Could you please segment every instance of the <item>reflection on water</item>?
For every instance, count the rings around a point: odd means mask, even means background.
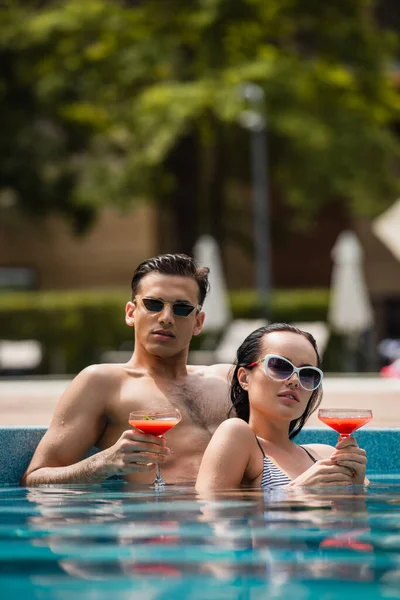
[[[191,487],[170,486],[160,491],[116,482],[87,486],[44,487],[34,489],[0,488],[0,586],[2,597],[65,600],[79,595],[93,599],[125,600],[135,597],[146,599],[245,599],[297,597],[301,600],[333,600],[357,594],[367,598],[400,598],[400,483],[376,480],[368,489],[290,490],[278,489],[269,493],[256,490],[227,491],[207,498],[198,496]]]

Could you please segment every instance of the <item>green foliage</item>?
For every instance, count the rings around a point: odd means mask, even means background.
[[[295,290],[277,290],[273,292],[271,300],[270,315],[270,320],[276,322],[316,321],[320,320],[325,321],[327,317],[328,304],[329,298],[329,290],[325,289],[297,289]],[[230,293],[231,307],[235,318],[258,318],[266,309],[260,304],[255,290],[242,290]]]
[[[35,339],[41,342],[45,352],[45,360],[42,368],[43,372],[54,370],[54,355],[64,356],[66,373],[75,373],[91,363],[99,362],[102,352],[127,347],[133,348],[133,330],[126,325],[124,319],[124,308],[129,296],[123,292],[69,292],[35,292],[19,293],[1,293],[0,298],[0,327],[2,338],[12,340]],[[328,290],[278,290],[273,294],[272,303],[273,321],[302,321],[325,320],[328,306]],[[251,290],[241,292],[231,291],[230,298],[234,318],[253,318],[259,316],[259,306],[256,293]],[[191,349],[199,348],[202,342],[202,337],[193,338]]]
[[[124,308],[127,298],[125,294],[100,293],[30,292],[2,294],[0,298],[0,327],[3,339],[17,340],[26,339],[35,339],[42,343],[45,354],[43,367],[44,372],[51,371],[54,364],[54,356],[62,357],[65,362],[66,373],[75,373],[89,364],[99,361],[100,352],[109,349],[117,349],[121,343],[134,338],[132,330],[124,324]]]
[[[273,184],[296,210],[299,222],[310,219],[325,203],[342,197],[353,213],[374,215],[392,202],[400,189],[394,167],[400,149],[389,124],[399,118],[399,94],[390,81],[388,70],[395,48],[394,39],[378,29],[373,17],[374,3],[369,0],[338,0],[330,4],[316,0],[149,0],[129,3],[118,0],[65,0],[44,2],[8,1],[8,10],[0,12],[0,90],[2,139],[0,143],[0,192],[34,215],[60,211],[70,218],[78,230],[86,227],[102,205],[112,202],[125,207],[146,196],[161,197],[174,186],[165,163],[180,139],[188,133],[194,134],[208,160],[216,135],[213,123],[223,130],[223,149],[229,155],[240,115],[246,107],[238,92],[242,83],[255,82],[265,91],[266,105],[259,107],[267,116]],[[231,167],[226,176],[230,182],[247,176]],[[244,156],[243,145],[235,148]]]

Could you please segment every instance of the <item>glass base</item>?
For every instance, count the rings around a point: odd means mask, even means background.
[[[156,468],[156,477],[154,482],[153,485],[154,488],[161,488],[165,486],[166,484],[163,480],[161,476],[160,469],[160,467],[157,463]]]
[[[167,484],[161,479],[159,480],[155,480],[153,484],[152,485],[153,488],[164,488]]]

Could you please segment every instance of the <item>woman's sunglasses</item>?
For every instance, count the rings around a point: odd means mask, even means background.
[[[193,305],[187,302],[182,301],[172,302],[165,301],[161,299],[157,298],[149,297],[143,297],[136,294],[135,299],[136,301],[136,298],[140,299],[143,305],[148,312],[157,313],[161,312],[164,309],[165,305],[170,305],[172,309],[174,315],[180,317],[187,317],[191,315],[195,310],[200,313],[201,307],[200,305]]]
[[[290,378],[295,372],[298,376],[299,380],[301,386],[308,391],[312,391],[318,388],[322,381],[323,373],[319,368],[310,366],[296,367],[287,359],[278,355],[268,354],[261,360],[250,363],[247,367],[252,367],[259,363],[263,362],[265,371],[273,380],[284,381]]]

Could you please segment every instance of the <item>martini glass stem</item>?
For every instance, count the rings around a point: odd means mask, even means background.
[[[342,441],[341,440],[349,438],[352,434],[347,434],[348,433],[344,434],[339,434],[338,442]],[[352,473],[352,476],[355,477],[356,473],[356,472],[353,468],[349,467],[348,467]]]
[[[153,485],[155,486],[153,487],[162,487],[166,485],[161,476],[160,467],[160,466],[157,462],[156,467],[156,477]]]

